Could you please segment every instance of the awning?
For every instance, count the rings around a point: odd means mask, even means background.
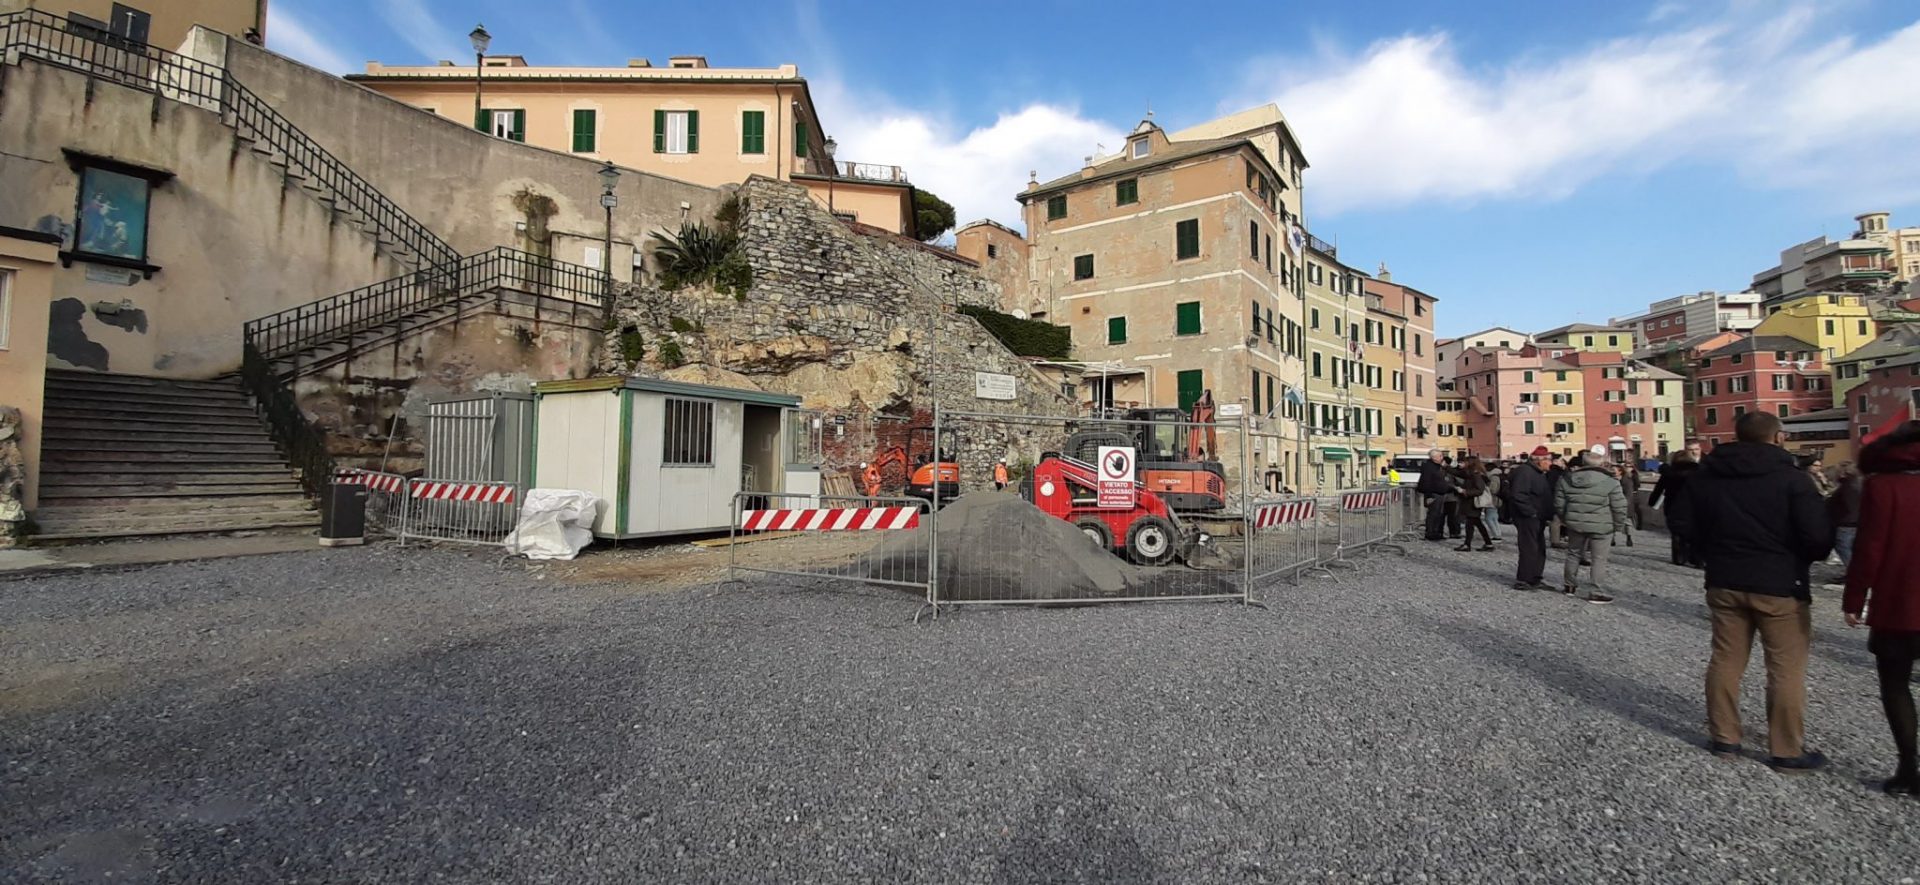
[[[1366,449],[1366,454],[1373,457],[1381,457],[1388,454],[1387,450],[1381,449]]]
[[[1322,446],[1321,451],[1324,458],[1330,460],[1342,461],[1351,460],[1352,456],[1351,450],[1344,447],[1326,447]]]

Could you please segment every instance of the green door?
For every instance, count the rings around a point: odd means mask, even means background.
[[[1200,398],[1204,388],[1204,374],[1202,370],[1178,371],[1177,378],[1178,407],[1183,414],[1190,414],[1193,404]]]

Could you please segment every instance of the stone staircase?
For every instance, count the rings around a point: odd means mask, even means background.
[[[62,542],[121,537],[318,526],[317,512],[237,381],[183,381],[112,374],[51,370],[47,374],[36,542]]]

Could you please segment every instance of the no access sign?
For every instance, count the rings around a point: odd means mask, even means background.
[[[1102,446],[1098,450],[1097,477],[1098,481],[1096,506],[1100,508],[1132,509],[1135,499],[1135,451],[1134,447]]]

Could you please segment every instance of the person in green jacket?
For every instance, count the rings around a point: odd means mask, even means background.
[[[1589,452],[1578,457],[1576,468],[1554,488],[1555,512],[1560,515],[1568,534],[1563,591],[1570,596],[1578,593],[1578,573],[1583,559],[1591,563],[1592,590],[1584,598],[1592,604],[1610,604],[1614,598],[1599,591],[1606,586],[1606,562],[1613,534],[1628,531],[1629,509],[1621,483],[1608,471],[1604,454]]]

